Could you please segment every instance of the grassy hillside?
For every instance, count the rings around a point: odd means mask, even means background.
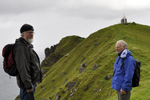
[[[53,52],[47,57],[43,60],[41,64],[42,68],[46,70],[46,72],[50,69],[52,65],[56,63],[60,58],[64,56],[68,56],[68,52],[69,52],[78,44],[85,39],[78,36],[67,36],[69,37],[62,38],[60,42],[56,45],[56,48],[54,52]]]
[[[46,73],[42,83],[38,86],[35,95],[36,100],[42,100],[52,98],[52,100],[56,98],[60,98],[62,100],[117,100],[117,96],[115,91],[111,89],[111,83],[112,79],[107,80],[105,79],[106,75],[110,75],[112,78],[113,72],[113,65],[116,58],[117,57],[115,49],[115,45],[116,41],[121,39],[125,40],[128,44],[128,49],[131,51],[132,55],[142,63],[141,70],[141,77],[140,86],[132,90],[131,100],[148,100],[150,97],[150,90],[149,92],[150,86],[150,55],[150,26],[141,25],[133,23],[131,23],[127,25],[120,24],[114,25],[100,30],[92,34],[81,42],[69,52],[67,57],[63,57],[52,66],[50,70]],[[93,66],[97,65],[97,69],[93,70]],[[81,70],[79,73],[79,69],[85,69],[81,74]]]

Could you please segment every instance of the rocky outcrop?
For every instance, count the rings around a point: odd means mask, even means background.
[[[53,53],[51,54],[50,54],[48,58],[44,60],[43,59],[42,66],[51,66],[57,62],[62,56],[63,58],[63,55]]]
[[[87,65],[88,64],[84,63],[80,65],[82,66],[80,67],[79,68],[79,73],[81,73],[86,69]]]
[[[77,81],[71,81],[73,82],[69,82],[64,86],[69,88],[67,89],[70,90],[75,86],[76,82]]]
[[[109,75],[106,75],[105,79],[107,80],[111,79],[111,75],[107,74]]]
[[[55,100],[60,100],[61,96],[58,94],[55,95]]]
[[[99,66],[96,64],[93,65],[93,70],[96,70]]]
[[[49,67],[56,63],[58,60],[64,56],[66,57],[70,56],[68,52],[69,52],[78,44],[83,40],[84,40],[84,38],[77,36],[69,36],[64,38],[58,43],[59,44],[54,45],[49,48],[47,47],[44,52],[45,52],[45,58],[42,63],[41,66],[44,67]]]
[[[79,73],[82,73],[85,69],[85,67],[80,67],[79,69]]]
[[[52,48],[48,48],[48,46],[45,50],[45,57],[47,57],[51,54],[54,53],[57,47],[57,44],[53,46],[50,47]]]

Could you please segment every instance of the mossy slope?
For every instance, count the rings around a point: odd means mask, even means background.
[[[77,45],[69,52],[67,57],[64,56],[53,65],[50,70],[46,73],[42,83],[41,84],[37,86],[37,89],[35,95],[36,100],[43,100],[45,99],[49,100],[49,96],[50,97],[54,100],[56,95],[61,96],[60,100],[117,100],[116,91],[112,90],[111,87],[111,79],[109,80],[105,80],[105,76],[109,74],[109,75],[113,76],[113,65],[116,58],[117,57],[115,49],[115,45],[116,41],[121,39],[125,40],[128,44],[128,48],[132,53],[132,55],[142,63],[141,70],[141,77],[140,86],[136,88],[133,88],[132,94],[131,96],[131,100],[148,100],[150,97],[150,90],[149,92],[150,86],[150,55],[150,27],[148,26],[132,23],[128,23],[128,25],[119,24],[108,27],[95,32],[81,42]],[[70,89],[69,91],[67,87],[65,87],[67,83],[69,83],[70,82],[76,82],[76,83],[71,90]],[[87,64],[85,70],[81,73],[79,73],[79,69],[81,68],[83,63]],[[99,66],[96,70],[93,70],[93,65],[95,64]],[[65,47],[68,48],[70,47]]]
[[[49,57],[47,57],[42,61],[41,66],[44,70],[45,69],[46,72],[49,70],[52,65],[56,63],[59,59],[65,55],[68,56],[67,52],[68,53],[69,52],[78,44],[83,40],[84,40],[84,38],[77,36],[70,36],[62,38],[60,42],[56,45],[55,46],[55,51],[54,49],[52,53],[47,56]],[[46,53],[46,49],[48,49],[50,52],[51,48],[54,48],[54,46],[51,46],[50,50],[49,48],[46,48],[45,51]]]

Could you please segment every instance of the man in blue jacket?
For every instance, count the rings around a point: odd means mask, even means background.
[[[121,40],[119,40],[118,42],[117,40],[116,46],[116,50],[118,55],[114,64],[114,72],[112,80],[112,88],[116,90],[117,90],[118,100],[130,100],[130,98],[132,87],[132,80],[134,72],[136,65],[136,63],[134,59],[131,55],[131,53],[127,48],[127,43],[125,41]]]

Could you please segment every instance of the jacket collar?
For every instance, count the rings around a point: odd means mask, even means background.
[[[131,55],[131,53],[127,48],[124,50],[119,54],[120,58],[125,58],[129,55]]]
[[[26,41],[24,38],[20,37],[19,39],[16,39],[16,42],[21,42],[22,43],[29,48],[33,48],[33,45]]]

